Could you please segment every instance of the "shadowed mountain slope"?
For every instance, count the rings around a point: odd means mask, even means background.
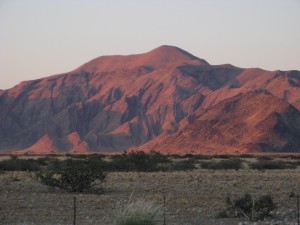
[[[238,95],[229,99],[224,100],[201,114],[191,122],[177,132],[171,135],[163,135],[139,148],[150,149],[154,149],[163,152],[185,152],[192,151],[196,153],[212,153],[261,152],[299,152],[300,146],[300,113],[296,108],[282,100],[268,93],[256,91]]]

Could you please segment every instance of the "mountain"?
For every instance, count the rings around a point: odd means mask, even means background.
[[[51,152],[114,152],[127,150],[139,145],[141,148],[157,146],[160,142],[164,149],[158,147],[163,151],[168,148],[167,136],[171,139],[185,129],[196,129],[203,126],[201,134],[205,133],[211,129],[210,125],[199,121],[206,121],[204,115],[208,116],[208,112],[216,110],[215,120],[223,115],[217,113],[217,107],[227,101],[231,102],[235,97],[254,92],[266,92],[273,98],[283,103],[273,109],[273,113],[284,113],[286,103],[298,112],[300,108],[300,71],[267,71],[259,69],[243,69],[228,64],[224,65],[210,65],[205,60],[198,58],[179,48],[171,46],[162,46],[146,53],[126,56],[102,56],[91,61],[70,72],[56,75],[36,80],[23,82],[13,88],[0,92],[0,151],[17,151],[38,153]],[[288,151],[287,147],[261,147],[262,139],[254,139],[250,142],[252,147],[241,147],[249,142],[239,140],[239,146],[233,149],[237,151]],[[273,123],[265,127],[265,137],[273,137],[275,130]],[[296,140],[298,129],[292,129],[293,134],[288,141],[293,146],[297,146]],[[204,147],[218,149],[218,140],[212,140],[215,144],[207,142]],[[196,139],[187,139],[190,143],[181,142],[182,145],[192,146],[192,142],[199,143]],[[268,102],[264,103],[252,110],[262,110]],[[241,115],[240,119],[241,124],[245,118]],[[249,94],[249,99],[256,97]],[[192,149],[184,148],[184,152]],[[245,102],[243,107],[249,107]],[[212,116],[206,120],[213,120]],[[232,115],[238,112],[232,111]],[[193,147],[194,150],[202,151]]]
[[[299,152],[300,146],[300,112],[293,106],[283,100],[278,98],[267,92],[259,91],[255,91],[238,95],[222,101],[205,112],[203,112],[190,123],[187,123],[186,126],[175,133],[170,135],[162,135],[158,138],[151,141],[141,147],[145,150],[152,149],[167,153],[181,152],[180,153],[188,152],[217,154],[215,153],[270,152]]]

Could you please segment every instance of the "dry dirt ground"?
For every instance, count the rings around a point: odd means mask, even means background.
[[[244,219],[221,219],[216,216],[225,206],[226,195],[230,194],[234,197],[242,196],[246,191],[258,197],[263,194],[271,194],[279,207],[273,213],[274,217],[264,222],[260,222],[256,224],[276,224],[280,225],[289,224],[296,224],[296,199],[288,197],[291,192],[300,193],[300,166],[296,169],[259,171],[245,168],[238,171],[232,170],[211,171],[199,168],[195,170],[186,172],[155,172],[151,173],[133,172],[119,172],[109,173],[103,186],[103,194],[96,194],[86,193],[80,194],[68,193],[62,190],[47,187],[36,180],[34,173],[24,172],[5,172],[0,175],[0,224],[7,225],[27,225],[31,224],[44,225],[73,224],[73,206],[74,196],[76,196],[76,225],[111,225],[114,211],[118,201],[126,201],[131,196],[144,198],[162,204],[165,195],[166,212],[165,213],[166,225],[208,225],[221,224],[225,225],[252,224]],[[164,225],[163,215],[158,224]]]

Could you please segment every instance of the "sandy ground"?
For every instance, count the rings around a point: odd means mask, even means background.
[[[76,224],[81,225],[89,224],[94,225],[108,225],[112,224],[113,213],[118,201],[127,201],[130,196],[143,198],[162,204],[165,195],[166,205],[166,225],[209,225],[220,224],[227,225],[242,224],[243,219],[233,220],[216,218],[216,216],[225,206],[226,195],[229,194],[236,197],[248,192],[258,197],[263,194],[271,194],[279,207],[274,212],[274,217],[257,224],[295,224],[296,218],[296,199],[288,197],[291,192],[300,193],[300,168],[292,170],[282,170],[258,171],[249,169],[221,171],[213,171],[201,169],[185,172],[165,172],[143,173],[131,172],[127,173],[119,172],[109,173],[106,182],[102,185],[104,194],[92,194],[86,193],[80,194],[70,193],[54,188],[50,188],[39,183],[36,179],[34,173],[22,172],[5,172],[0,175],[0,224],[11,225],[43,224],[48,225],[73,224],[73,206],[74,196],[76,196],[77,208]],[[163,216],[158,223],[163,225]]]

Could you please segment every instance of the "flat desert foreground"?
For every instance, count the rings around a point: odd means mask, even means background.
[[[126,201],[130,198],[142,198],[163,205],[165,200],[165,218],[163,214],[159,224],[164,224],[173,225],[208,225],[221,224],[225,225],[244,224],[251,224],[244,218],[233,219],[223,218],[218,218],[218,213],[226,208],[226,195],[236,198],[248,193],[256,197],[270,193],[278,207],[273,213],[274,217],[262,222],[256,222],[256,224],[296,224],[297,218],[297,199],[289,197],[291,192],[299,193],[300,187],[300,166],[296,169],[274,170],[267,170],[261,171],[245,168],[238,170],[209,170],[200,168],[190,171],[164,172],[114,172],[108,173],[106,182],[102,184],[103,193],[71,193],[55,188],[50,188],[40,183],[35,177],[35,173],[25,172],[11,172],[7,171],[0,174],[0,224],[9,225],[46,224],[44,225],[73,224],[74,216],[74,196],[76,196],[76,224],[83,225],[111,225],[116,204],[121,201]]]

